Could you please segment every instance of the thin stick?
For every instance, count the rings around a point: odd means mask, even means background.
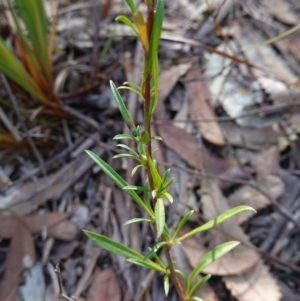
[[[75,301],[77,300],[73,297],[69,297],[63,293],[63,288],[62,284],[61,273],[59,265],[59,263],[56,264],[55,272],[57,275],[58,282],[59,286],[59,297],[65,299],[63,300],[71,301]]]
[[[2,72],[1,75],[1,79],[7,92],[10,99],[13,105],[15,112],[19,119],[21,123],[21,126],[23,130],[26,134],[26,138],[30,146],[40,165],[42,171],[45,177],[47,177],[47,173],[45,167],[44,161],[28,132],[28,131],[27,127],[19,110],[17,102],[13,93],[10,87],[6,78]]]

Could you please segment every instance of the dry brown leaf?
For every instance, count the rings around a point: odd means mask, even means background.
[[[26,224],[30,230],[32,234],[40,233],[44,230],[49,231],[50,228],[53,227],[69,217],[71,213],[63,212],[54,212],[56,213],[36,214],[22,218],[22,219]],[[0,216],[0,237],[8,239],[11,238],[14,233],[14,229],[18,221],[22,217],[12,216]]]
[[[88,292],[87,299],[85,300],[90,301],[121,301],[121,294],[118,280],[113,270],[114,269],[107,269],[109,270],[101,271],[97,270],[94,275],[95,275],[91,286]]]
[[[191,65],[192,64],[180,64],[182,65],[175,66],[166,71],[162,72],[159,77],[159,83],[160,81],[159,90],[159,97],[158,106],[155,112],[155,117],[157,120],[161,119],[165,119],[165,114],[164,101],[173,89],[176,84],[181,76],[182,76],[190,69]]]
[[[282,296],[280,289],[275,280],[269,272],[269,268],[263,264],[261,260],[255,266],[242,275],[230,276],[222,277],[225,283],[227,288],[231,291],[232,295],[240,301],[279,301]]]
[[[280,169],[279,162],[279,151],[278,147],[274,146],[271,147],[262,151],[256,158],[255,163],[258,177],[261,179],[265,177],[267,175],[278,175]]]
[[[266,6],[270,11],[278,20],[282,22],[290,25],[294,25],[298,23],[299,21],[298,17],[294,11],[292,9],[289,3],[285,0],[262,0],[262,4]]]
[[[191,166],[198,169],[202,166],[203,154],[205,152],[205,159],[207,167],[211,173],[216,174],[220,174],[228,170],[233,167],[233,163],[212,156],[203,148],[200,149],[200,145],[195,137],[184,130],[172,125],[166,124],[158,126],[158,131],[163,140],[163,143],[171,149],[178,155],[186,162]]]
[[[66,220],[51,228],[50,228],[48,233],[50,237],[52,237],[58,239],[69,241],[73,240],[79,232],[79,230],[75,223],[69,220]]]
[[[265,40],[259,32],[253,28],[250,24],[245,21],[241,22],[241,33],[238,37],[242,46],[244,46],[246,58],[251,62],[255,62],[256,65],[261,67],[264,71],[257,69],[253,69],[254,74],[261,85],[270,96],[276,105],[277,104],[292,102],[299,98],[300,91],[298,87],[299,79],[287,66],[283,60],[279,57],[271,46],[267,45],[260,45],[260,47],[251,47],[254,45],[263,44]]]
[[[192,271],[192,267],[189,262],[187,257],[184,252],[182,246],[177,244],[173,246],[171,251],[172,255],[173,258],[176,263],[176,268],[182,271],[187,275],[190,275]],[[218,298],[211,286],[207,283],[206,283],[200,287],[201,288],[197,290],[194,295],[195,296],[199,297],[206,301],[218,301]],[[196,281],[198,280],[200,279],[196,279]]]
[[[247,205],[257,210],[261,209],[271,204],[270,200],[264,195],[256,189],[248,185],[244,185],[244,186],[234,192],[228,199],[228,203],[231,208],[242,205]],[[261,189],[266,192],[271,199],[278,199],[284,192],[285,186],[283,182],[280,178],[276,176],[268,175],[263,178],[258,184]],[[244,222],[255,214],[254,212],[250,211],[245,211],[236,216],[236,220],[239,225]]]
[[[196,138],[192,135],[183,130],[171,125],[159,125],[158,128],[159,135],[161,136],[165,145],[166,145],[182,158],[185,161],[191,166],[198,169],[201,165],[198,143]]]
[[[250,147],[256,149],[261,149],[267,145],[271,145],[277,143],[277,139],[280,135],[277,133],[270,127],[260,129],[248,128],[242,128],[232,121],[222,122],[221,126],[230,144],[238,146],[246,147]]]
[[[246,185],[235,191],[228,199],[228,204],[232,207],[243,205],[247,205],[257,210],[261,209],[271,204],[270,198],[274,200],[278,199],[284,192],[285,186],[283,181],[277,176],[279,172],[280,168],[279,163],[279,151],[277,147],[274,146],[262,151],[256,158],[255,161],[257,173],[257,184],[259,188],[267,194],[269,198],[256,189],[250,186]],[[251,211],[245,211],[236,216],[238,224],[242,223],[255,214]]]
[[[23,221],[20,218],[14,228],[14,233],[10,245],[6,261],[6,267],[3,280],[0,289],[0,301],[16,301],[18,297],[16,297],[17,292],[22,273],[23,271],[32,267],[36,259],[35,250],[33,241],[32,236],[29,229]]]
[[[200,239],[194,236],[187,239],[183,242],[184,251],[189,259],[192,266],[195,266],[198,262],[209,250],[218,245],[225,242],[235,240],[239,241],[243,243],[250,244],[248,237],[238,225],[235,216],[234,218],[229,219],[210,231],[211,236],[208,248],[204,247],[204,246]],[[205,273],[222,276],[229,275],[234,275],[243,273],[253,267],[259,261],[259,256],[252,250],[242,244],[241,244],[217,261],[213,263],[204,270]],[[211,180],[207,186],[207,193],[202,197],[203,213],[206,220],[210,220],[214,218],[230,208],[226,200],[219,189]]]
[[[85,154],[84,154],[73,160],[73,161],[66,165],[57,172],[47,177],[42,178],[35,182],[30,182],[23,184],[19,187],[12,187],[8,194],[2,197],[1,195],[0,210],[9,210],[19,215],[25,215],[31,212],[46,201],[59,195],[76,181],[93,166],[94,162]],[[99,148],[95,148],[93,151],[99,155]]]
[[[191,119],[215,119],[216,117],[211,107],[208,102],[211,97],[210,93],[206,85],[206,81],[193,81],[187,84],[192,94],[191,99],[189,105],[189,112]],[[214,144],[221,145],[225,145],[225,140],[222,132],[217,122],[213,121],[211,122],[197,122],[196,125],[198,131],[205,139]],[[201,76],[199,69],[192,69],[187,73],[186,79],[197,78]]]
[[[286,41],[286,44],[285,44],[287,47],[299,62],[300,58],[300,32],[299,30],[294,33],[286,37],[287,38],[281,41]]]

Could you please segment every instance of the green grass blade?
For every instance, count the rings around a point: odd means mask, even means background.
[[[122,189],[127,186],[128,186],[128,184],[117,172],[113,170],[111,166],[109,165],[95,154],[95,153],[92,152],[87,150],[86,152],[111,180],[121,189]],[[124,190],[137,204],[138,206],[148,213],[149,216],[154,217],[153,212],[150,211],[139,196],[137,195],[135,191],[131,190]]]
[[[44,68],[46,73],[49,80],[52,78],[51,71],[51,64],[48,49],[48,31],[47,20],[42,1],[40,0],[15,0],[18,7],[27,29],[28,33],[33,45],[33,47],[40,62]]]
[[[26,52],[26,53],[30,59],[30,61],[34,67],[38,74],[42,74],[39,63],[38,62],[36,59],[35,55],[32,53],[32,49],[30,45],[30,43],[28,39],[25,35],[22,28],[21,27],[18,18],[14,9],[12,5],[11,0],[7,0],[8,6],[13,19],[15,24],[18,36],[19,37]]]
[[[135,4],[133,0],[125,0],[128,6],[131,10],[131,11],[133,14],[137,13],[137,9]]]
[[[226,220],[241,212],[248,210],[250,210],[256,212],[254,209],[248,206],[247,206],[241,205],[243,206],[238,206],[234,208],[228,210],[223,213],[214,219],[209,221],[203,225],[187,233],[179,238],[178,240],[181,241],[197,233],[205,231],[210,229],[216,226]]]
[[[230,241],[232,242],[227,242],[217,246],[203,256],[194,269],[191,274],[188,281],[189,285],[188,286],[192,283],[196,276],[200,273],[209,265],[226,254],[238,245],[240,244],[239,242],[235,241]]]
[[[6,46],[2,38],[0,36],[0,71],[2,72],[9,78],[20,86],[26,91],[35,97],[43,103],[47,103],[48,101],[47,99],[40,89],[24,68],[19,61]]]

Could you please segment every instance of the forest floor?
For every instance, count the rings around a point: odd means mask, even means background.
[[[175,202],[167,208],[167,223],[172,228],[191,208],[195,211],[188,227],[195,227],[236,205],[248,205],[256,209],[257,213],[243,213],[201,236],[188,239],[172,254],[182,270],[190,271],[204,254],[215,245],[231,240],[241,241],[240,246],[204,270],[213,276],[196,294],[206,301],[300,301],[300,29],[286,36],[288,30],[300,27],[300,4],[298,0],[209,0],[205,1],[165,0],[166,11],[159,51],[160,75],[159,82],[160,100],[153,122],[153,132],[162,137],[155,155],[160,171],[171,168],[176,183],[170,188]],[[60,290],[55,265],[60,262],[62,283],[67,296],[73,296],[78,301],[178,300],[174,288],[165,298],[162,278],[144,269],[135,268],[129,263],[98,248],[83,234],[82,229],[92,230],[122,242],[145,255],[156,241],[148,224],[122,225],[129,219],[140,215],[134,203],[115,186],[85,153],[86,149],[92,150],[108,162],[133,186],[144,176],[138,173],[132,178],[129,171],[135,166],[130,160],[112,158],[119,150],[113,136],[127,131],[110,92],[109,79],[119,86],[125,81],[139,83],[143,65],[142,47],[124,25],[113,21],[117,15],[129,13],[123,0],[87,1],[63,0],[58,7],[53,64],[55,90],[70,118],[43,115],[40,108],[25,92],[11,82],[8,89],[2,76],[0,85],[0,301],[58,301]],[[123,95],[137,123],[141,123],[142,103],[133,92],[125,91]],[[8,42],[12,32],[4,5],[0,3],[0,34]],[[29,113],[21,118],[12,105],[12,97],[17,101],[19,110]],[[1,133],[20,139],[1,140]]]

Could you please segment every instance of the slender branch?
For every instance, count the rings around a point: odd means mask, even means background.
[[[168,245],[164,247],[164,250],[167,261],[170,266],[170,274],[171,278],[179,297],[180,301],[187,301],[186,295],[179,279],[178,275],[175,270],[174,266],[172,265],[173,261],[170,251],[171,248]],[[166,237],[163,236],[162,239],[167,242]]]
[[[62,284],[61,273],[59,265],[59,263],[56,264],[55,272],[57,275],[59,287],[59,293],[60,293],[59,297],[65,300],[70,301],[75,301],[77,300],[73,297],[69,297],[63,293],[63,288]]]

